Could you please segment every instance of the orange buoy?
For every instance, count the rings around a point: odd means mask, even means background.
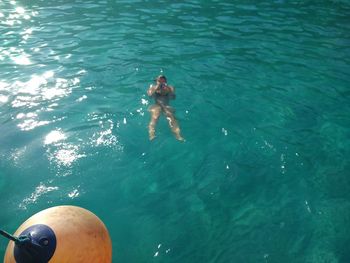
[[[110,237],[107,229],[101,220],[91,212],[85,209],[74,206],[57,206],[42,211],[34,215],[24,222],[17,230],[14,235],[20,237],[15,241],[10,241],[7,247],[4,259],[4,263],[27,263],[31,262],[40,263],[48,262],[52,263],[89,262],[110,263],[112,260],[112,247]]]

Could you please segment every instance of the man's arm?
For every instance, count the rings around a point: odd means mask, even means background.
[[[169,94],[170,99],[175,99],[176,97],[175,92],[175,88],[172,86],[168,86],[170,91]]]
[[[149,97],[153,96],[153,95],[157,88],[157,86],[151,85],[150,86],[150,87],[147,92],[148,96],[151,96]]]

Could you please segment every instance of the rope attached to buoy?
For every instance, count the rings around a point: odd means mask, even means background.
[[[23,245],[29,242],[31,242],[31,241],[30,237],[29,237],[25,235],[24,235],[17,237],[5,231],[0,229],[0,234],[6,238],[15,242],[17,246],[18,245]]]

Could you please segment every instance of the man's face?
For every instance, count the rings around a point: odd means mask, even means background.
[[[166,83],[166,80],[163,78],[158,78],[157,81],[158,84],[162,84]]]

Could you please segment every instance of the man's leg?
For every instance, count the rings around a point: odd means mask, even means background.
[[[155,104],[150,107],[151,119],[148,127],[149,129],[149,139],[152,140],[155,138],[155,127],[159,118],[161,111],[161,107],[159,105]]]
[[[165,107],[164,108],[164,112],[168,121],[169,125],[177,140],[184,141],[184,139],[181,135],[181,132],[177,121],[174,115],[173,109],[169,106]]]

